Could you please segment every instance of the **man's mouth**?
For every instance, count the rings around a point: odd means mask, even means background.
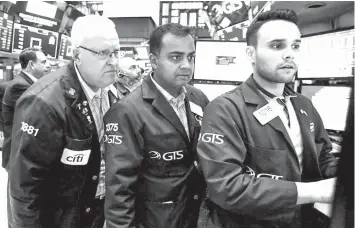
[[[279,68],[282,69],[296,69],[294,65],[292,64],[286,64],[284,65],[283,65]]]

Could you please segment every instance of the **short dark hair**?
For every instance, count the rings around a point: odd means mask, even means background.
[[[261,13],[251,24],[247,29],[246,38],[247,45],[257,46],[257,34],[262,25],[266,23],[267,22],[275,20],[283,20],[291,22],[297,25],[298,25],[298,19],[297,15],[293,10],[285,9],[276,9],[278,10],[273,10]]]
[[[194,36],[192,30],[188,27],[175,23],[170,23],[159,26],[155,29],[151,34],[149,42],[149,52],[156,55],[158,54],[161,48],[162,44],[163,37],[167,34],[170,33],[176,36],[183,37],[190,35],[194,38]]]
[[[23,68],[24,70],[27,66],[30,60],[34,61],[35,63],[37,60],[37,56],[36,52],[43,51],[39,48],[35,47],[28,47],[30,48],[26,48],[20,53],[19,58],[22,70]]]

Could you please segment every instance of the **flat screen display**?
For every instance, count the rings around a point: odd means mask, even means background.
[[[62,34],[61,33],[60,44],[59,48],[58,59],[72,60],[72,45],[70,39],[70,37],[66,35]]]
[[[24,49],[30,47],[40,47],[46,56],[50,57],[55,58],[56,56],[58,41],[58,33],[25,25],[14,23],[13,46],[13,50],[12,48],[13,53],[20,53]]]
[[[9,16],[8,14],[1,12],[0,13],[0,51],[11,52],[11,44],[13,28],[13,16]]]
[[[252,73],[252,67],[250,62],[247,57],[246,52],[246,42],[215,41],[196,41],[196,51],[195,68],[194,79],[207,80],[233,81],[242,82],[246,80]]]
[[[297,76],[298,79],[307,79],[330,78],[335,78],[354,77],[355,55],[355,29],[342,31],[302,38],[299,61],[299,68]]]
[[[351,88],[344,86],[332,86],[310,85],[302,85],[301,90],[301,94],[302,94],[310,99],[321,117],[325,128],[329,130],[343,131],[345,130],[347,113],[349,105]]]

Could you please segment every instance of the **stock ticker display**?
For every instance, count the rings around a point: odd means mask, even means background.
[[[71,60],[72,54],[72,45],[70,39],[70,37],[66,35],[62,34],[61,35],[59,48],[58,59],[60,59]]]
[[[10,52],[11,50],[12,31],[13,29],[13,16],[9,16],[8,14],[1,12],[0,13],[0,51]]]
[[[13,47],[12,50],[13,53],[20,53],[24,49],[28,47],[40,47],[46,56],[49,56],[55,59],[56,55],[58,42],[58,33],[42,29],[16,23],[14,23]]]

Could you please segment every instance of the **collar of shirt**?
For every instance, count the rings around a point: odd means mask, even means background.
[[[33,83],[37,82],[38,79],[32,75],[28,73],[23,70],[21,71],[28,76],[33,82]]]
[[[182,89],[178,96],[176,98],[174,97],[157,83],[152,76],[152,72],[150,75],[152,81],[160,92],[161,92],[168,102],[173,104],[177,106],[180,106],[182,102],[184,102],[186,95],[187,92],[185,87],[182,87]]]
[[[100,89],[96,92],[93,91],[87,84],[83,79],[80,73],[77,68],[76,64],[74,64],[74,67],[80,83],[88,100],[90,101],[96,96],[100,98],[101,98],[101,95],[102,89]],[[107,86],[105,89],[108,88]]]

